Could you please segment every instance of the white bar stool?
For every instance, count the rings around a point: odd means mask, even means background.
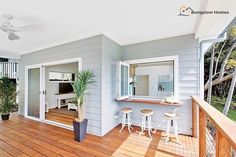
[[[132,133],[130,129],[131,128],[132,128],[131,124],[130,113],[134,112],[132,110],[132,108],[124,107],[126,108],[122,108],[121,111],[123,115],[122,116],[122,122],[121,120],[122,127],[120,131],[118,132],[121,132],[124,128],[126,125],[128,128],[128,130],[131,135]]]
[[[154,130],[153,129],[152,124],[151,117],[154,113],[153,110],[147,109],[143,109],[140,111],[142,115],[141,129],[141,133],[140,131],[139,137],[145,130],[148,130],[149,137],[152,139],[151,132],[153,133],[156,131]]]
[[[166,112],[168,113],[164,113],[164,114],[167,119],[167,127],[166,131],[167,135],[165,142],[165,143],[170,139],[170,135],[172,131],[173,132],[176,139],[177,143],[181,145],[180,140],[179,142],[178,131],[178,126],[177,121],[180,117],[180,115],[173,112]]]

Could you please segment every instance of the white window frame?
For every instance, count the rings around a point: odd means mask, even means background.
[[[174,77],[173,75],[174,79],[174,97],[178,99],[179,97],[179,64],[178,55],[173,55],[175,56],[167,56],[151,58],[137,59],[131,60],[127,60],[123,62],[129,65],[132,64],[152,63],[155,62],[174,61],[174,68],[173,66],[174,72]],[[143,97],[141,98],[148,99],[154,99],[156,98],[150,97]],[[135,97],[136,96],[132,97],[135,98]],[[136,98],[138,98],[137,96]]]
[[[117,91],[118,89],[117,94],[118,92],[117,96],[117,100],[120,100],[129,98],[129,78],[130,68],[129,64],[121,61],[118,63],[118,75],[117,75],[118,77],[117,82],[118,86]],[[121,96],[121,68],[122,64],[123,66],[127,66],[128,70],[127,73],[128,71],[127,77],[128,75],[128,79],[127,84],[128,82],[127,87],[128,92],[127,90],[127,95],[123,96]]]

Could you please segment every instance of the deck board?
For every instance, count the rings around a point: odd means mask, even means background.
[[[84,157],[91,157],[95,156],[102,157],[110,156],[125,157],[141,157],[148,156],[146,157],[165,156],[188,156],[194,157],[198,156],[197,139],[188,136],[180,135],[181,146],[173,142],[165,144],[164,141],[165,137],[163,132],[159,131],[154,135],[152,140],[145,136],[138,136],[138,131],[141,130],[137,127],[134,127],[132,136],[130,135],[126,129],[121,133],[119,133],[120,126],[118,126],[108,133],[103,137],[99,137],[89,134],[87,136],[85,140],[81,143],[74,141],[74,137],[72,131],[24,118],[20,116],[14,115],[7,121],[0,121],[0,156],[19,156],[26,157],[30,156],[39,157],[45,156],[52,157],[75,157],[79,156]]]
[[[53,110],[51,111],[50,111],[46,113],[45,114],[45,118],[48,120],[61,123],[63,124],[70,125],[72,126],[72,122],[76,117],[77,116],[69,115],[68,115],[60,113],[54,112]]]

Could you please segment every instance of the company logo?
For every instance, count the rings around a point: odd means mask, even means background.
[[[190,16],[192,13],[193,9],[191,7],[187,7],[184,5],[180,7],[179,12],[180,10],[179,16]]]
[[[229,11],[225,11],[213,10],[209,11],[207,10],[201,11],[203,10],[198,10],[196,11],[194,10],[190,7],[183,5],[182,5],[179,10],[180,11],[179,16],[188,16],[196,14],[200,15],[207,14],[213,14],[217,15],[222,14],[229,14]]]

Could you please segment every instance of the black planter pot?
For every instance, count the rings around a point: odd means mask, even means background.
[[[9,120],[10,113],[6,114],[2,114],[1,116],[3,121],[4,120]]]
[[[81,122],[73,121],[74,132],[75,140],[79,142],[81,142],[85,139],[87,128],[88,119],[85,119]]]

